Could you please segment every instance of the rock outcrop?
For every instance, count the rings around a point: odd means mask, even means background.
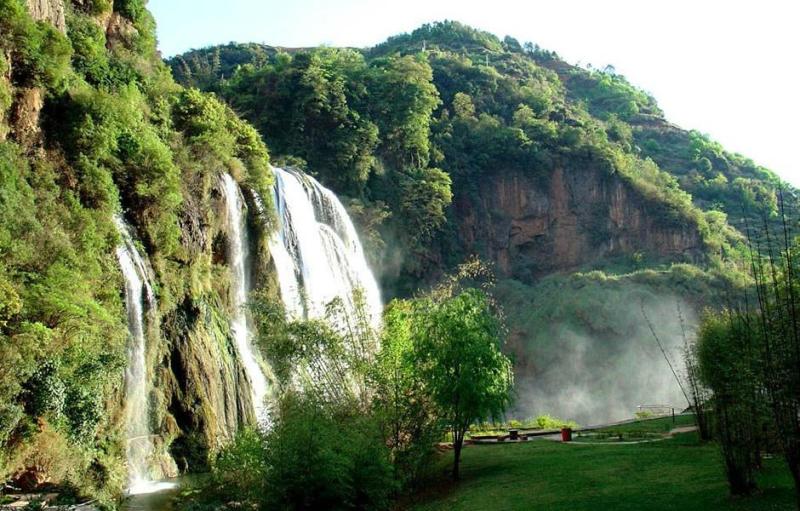
[[[42,134],[41,129],[39,124],[41,111],[44,105],[44,90],[39,87],[28,87],[18,89],[11,109],[10,122],[12,128],[11,130],[15,140],[24,147],[34,147],[40,143]]]
[[[201,179],[191,187],[197,193],[185,195],[184,212],[180,219],[182,245],[188,257],[187,270],[200,289],[188,289],[171,310],[163,311],[160,323],[160,334],[163,340],[154,351],[156,407],[154,411],[159,435],[168,446],[180,470],[195,470],[204,465],[208,454],[230,440],[243,425],[253,425],[255,421],[249,381],[239,356],[231,340],[230,317],[235,313],[230,302],[231,292],[226,257],[228,238],[226,214],[220,191],[213,186],[204,185]],[[257,268],[271,266],[270,253],[255,249],[252,264]],[[254,225],[254,240],[260,240],[265,235]],[[162,281],[170,279],[163,268],[156,271]],[[263,285],[274,285],[267,281]]]
[[[495,262],[499,275],[529,282],[552,273],[572,271],[608,257],[637,255],[651,260],[696,261],[702,258],[703,244],[696,227],[684,221],[671,219],[670,212],[664,204],[647,200],[623,179],[589,167],[580,169],[557,167],[547,176],[542,178],[542,173],[496,172],[474,194],[457,196],[454,205],[460,243],[466,253],[478,253]]]
[[[16,91],[11,105],[9,122],[11,133],[16,141],[24,147],[31,148],[37,146],[41,141],[41,130],[39,124],[41,111],[44,105],[44,90],[40,87],[23,87]],[[65,6],[63,0],[27,0],[27,9],[34,20],[49,23],[62,33],[66,33]],[[1,126],[3,122],[0,122],[0,141],[5,139],[7,130]],[[5,75],[0,78],[10,84],[10,68]],[[9,62],[10,58],[5,57],[5,61]],[[0,87],[4,87],[4,83],[0,83]]]
[[[114,12],[101,19],[101,23],[105,23],[107,44],[109,48],[119,43],[126,44],[135,38],[138,32],[131,22],[122,16],[118,12]]]
[[[222,307],[187,299],[177,309],[168,314],[162,323],[167,342],[163,359],[158,369],[158,387],[164,393],[165,409],[161,410],[163,436],[177,438],[172,450],[180,469],[193,469],[197,463],[203,464],[207,450],[217,448],[230,439],[242,424],[254,424],[248,379],[228,339],[228,321],[221,313]]]
[[[34,20],[41,21],[45,21],[50,23],[63,33],[66,33],[65,6],[63,0],[27,0],[27,5],[29,12]]]

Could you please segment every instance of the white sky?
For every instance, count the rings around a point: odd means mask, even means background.
[[[257,42],[280,46],[372,46],[395,34],[410,31],[426,22],[452,18],[503,37],[507,34],[556,52],[568,62],[614,67],[635,85],[652,93],[670,120],[683,127],[708,133],[728,149],[743,154],[769,168],[794,185],[800,187],[800,155],[797,150],[800,116],[800,89],[797,54],[800,49],[800,2],[796,0],[675,0],[669,1],[599,0],[406,0],[400,1],[326,0],[150,0],[149,7],[156,17],[161,50],[166,57],[194,48],[232,41]]]

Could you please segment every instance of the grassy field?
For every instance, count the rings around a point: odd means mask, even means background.
[[[544,440],[515,444],[471,446],[463,451],[462,480],[456,485],[444,483],[420,497],[420,501],[407,507],[414,511],[479,511],[544,510],[550,511],[611,510],[781,510],[794,509],[794,491],[788,471],[780,458],[765,460],[765,468],[758,474],[759,494],[751,498],[733,499],[728,496],[721,457],[716,445],[700,445],[696,433],[686,433],[663,441],[629,445],[582,445],[578,443],[565,444]],[[445,454],[440,461],[443,474],[452,458],[452,454]],[[657,422],[650,427],[659,427]]]

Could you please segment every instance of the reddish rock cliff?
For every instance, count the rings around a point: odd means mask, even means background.
[[[695,226],[677,218],[665,205],[648,200],[621,178],[593,168],[573,169],[558,167],[545,179],[534,173],[500,172],[488,178],[475,193],[454,198],[454,205],[460,243],[466,253],[478,253],[496,262],[498,275],[529,281],[551,273],[574,270],[604,258],[640,254],[649,260],[696,261],[702,257],[702,242]]]

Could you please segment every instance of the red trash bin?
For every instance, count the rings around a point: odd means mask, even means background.
[[[561,437],[563,442],[568,442],[572,440],[572,429],[570,428],[562,428],[561,431]]]

